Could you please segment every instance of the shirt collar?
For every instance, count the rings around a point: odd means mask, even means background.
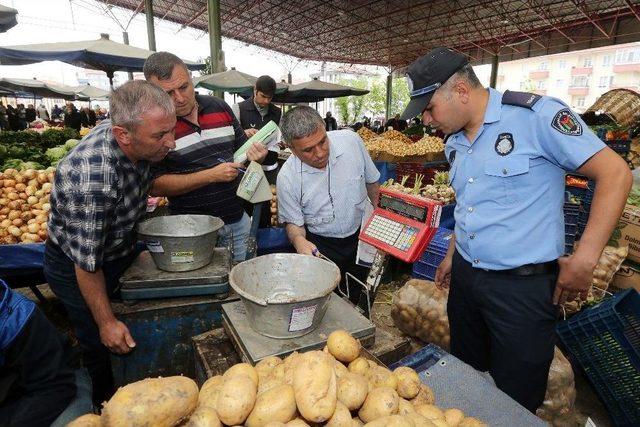
[[[112,133],[110,121],[104,133],[104,138],[110,146],[113,153],[117,160],[119,164],[127,168],[134,169],[140,174],[142,174],[148,166],[149,161],[143,161],[143,160],[133,163],[126,155],[119,145]]]
[[[501,116],[502,98],[502,93],[492,88],[488,88],[489,94],[489,98],[486,109],[484,119],[484,123],[493,123],[499,121]]]

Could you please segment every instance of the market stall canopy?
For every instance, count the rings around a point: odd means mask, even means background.
[[[603,94],[592,106],[587,109],[583,115],[595,114],[600,115],[605,114],[610,117],[619,125],[626,127],[631,127],[640,123],[640,94],[634,91],[627,89],[613,89]]]
[[[322,81],[314,78],[313,80],[298,84],[290,85],[287,91],[281,94],[276,94],[273,99],[274,102],[290,103],[319,102],[326,98],[334,98],[354,95],[359,96],[369,93],[369,91],[348,86]]]
[[[60,61],[84,68],[99,70],[106,72],[111,82],[115,71],[142,71],[144,63],[147,57],[155,52],[111,41],[107,34],[102,34],[100,39],[95,40],[53,43],[0,47],[0,65],[22,65],[45,61]],[[206,65],[189,61],[184,61],[188,68],[192,70],[202,69]]]
[[[16,96],[20,93],[28,93],[38,97],[71,100],[88,100],[88,97],[77,94],[73,87],[51,84],[32,79],[0,78],[0,89],[11,93]]]
[[[5,32],[17,25],[16,15],[19,14],[17,10],[0,4],[0,33]]]
[[[244,93],[252,90],[257,79],[257,77],[244,73],[232,68],[230,70],[214,74],[201,76],[194,79],[194,83],[196,87],[202,87],[214,91],[223,91],[234,94]],[[276,88],[276,93],[281,93],[287,91],[287,85],[282,83],[277,83]]]
[[[83,85],[77,86],[73,88],[74,90],[79,96],[84,97],[91,99],[102,99],[110,97],[110,92],[87,84],[88,85]]]
[[[219,1],[222,36],[308,60],[379,65],[396,68],[405,66],[433,48],[444,45],[468,55],[475,65],[489,63],[497,54],[499,62],[631,42],[640,40],[640,6],[638,0],[520,0],[464,1],[434,0],[426,1],[362,0],[355,2],[331,0],[284,1],[279,0]],[[206,2],[202,0],[153,0],[154,17],[209,32]],[[142,4],[141,0],[98,0],[103,3],[139,12]]]

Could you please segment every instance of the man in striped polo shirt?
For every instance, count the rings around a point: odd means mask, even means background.
[[[226,246],[228,235],[233,234],[234,261],[243,261],[246,255],[246,240],[249,235],[250,219],[243,209],[242,202],[237,196],[236,192],[240,179],[238,168],[243,168],[241,164],[233,163],[233,153],[248,139],[228,104],[217,97],[196,94],[189,71],[181,59],[169,52],[157,52],[148,57],[144,65],[144,75],[148,81],[159,86],[170,95],[176,108],[177,122],[175,130],[176,147],[155,169],[156,178],[151,191],[153,196],[168,196],[170,212],[177,214],[202,214],[220,217],[226,224],[219,240],[219,246]],[[248,160],[262,163],[268,152],[262,145],[255,144],[247,152]]]

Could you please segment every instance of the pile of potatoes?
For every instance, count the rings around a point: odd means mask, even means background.
[[[104,407],[102,415],[86,415],[72,422],[68,427],[165,426],[211,427],[244,425],[250,427],[316,426],[347,427],[365,426],[376,427],[473,427],[487,425],[457,409],[443,410],[434,405],[433,391],[421,381],[417,373],[412,368],[402,367],[392,371],[360,356],[360,343],[346,331],[338,330],[330,334],[324,351],[295,352],[283,359],[274,356],[262,360],[254,367],[246,363],[235,364],[223,374],[208,379],[199,391],[194,381],[184,377],[148,379],[122,387]]]
[[[547,389],[543,403],[536,411],[537,416],[549,422],[552,426],[557,427],[583,425],[584,422],[580,423],[581,415],[574,409],[574,405],[576,397],[576,392],[573,369],[570,363],[565,357],[558,347],[554,348],[554,358],[551,364],[548,379]]]
[[[272,227],[276,227],[279,225],[278,220],[278,210],[277,197],[276,186],[274,185],[270,185],[272,196],[270,204],[270,223]]]
[[[410,336],[416,337],[426,342],[435,344],[448,351],[450,344],[449,324],[447,314],[448,289],[438,289],[433,282],[419,279],[411,279],[394,294],[391,315],[395,325],[404,333]]]

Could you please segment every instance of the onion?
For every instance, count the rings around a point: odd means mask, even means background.
[[[17,184],[18,183],[23,183],[28,180],[22,176],[23,175],[18,174],[16,174],[14,178]]]
[[[37,187],[35,186],[30,185],[26,187],[25,192],[28,196],[33,196],[37,190]]]
[[[27,199],[28,204],[30,205],[34,205],[39,202],[39,199],[35,196],[29,196]]]
[[[12,224],[19,227],[23,225],[24,221],[20,218],[15,218],[17,219],[12,220]]]
[[[51,191],[52,189],[52,184],[48,182],[42,185],[42,190],[46,193]]]
[[[21,230],[17,227],[13,225],[11,227],[10,225],[7,229],[12,236],[17,237],[21,235],[22,234]]]
[[[0,214],[3,215],[8,215],[11,210],[9,207],[4,207],[0,209]]]
[[[46,211],[44,212],[49,212],[50,210],[50,204],[48,203],[44,203],[42,207],[42,210]]]
[[[7,228],[11,226],[12,225],[12,221],[10,219],[6,219],[1,222],[0,223],[0,227]]]
[[[17,211],[13,210],[15,211],[10,211],[8,215],[8,219],[12,221],[15,219],[19,218],[21,213],[20,211]]]
[[[25,222],[26,222],[34,217],[34,215],[30,212],[32,211],[25,211],[21,213],[20,218]]]
[[[21,205],[21,210],[24,212],[30,211],[31,210],[31,206],[29,204],[25,203]]]
[[[16,191],[20,193],[25,191],[27,186],[23,183],[17,183],[15,186]]]
[[[10,168],[6,170],[5,170],[4,174],[9,177],[14,176],[18,171],[16,169]]]
[[[27,225],[36,224],[37,224],[37,222],[35,218],[32,218],[27,221]]]
[[[18,228],[20,229],[22,233],[27,233],[27,226],[25,225],[23,225]]]
[[[30,234],[31,233],[36,233],[41,230],[40,229],[39,225],[36,223],[31,223],[33,224],[28,224],[27,228]]]
[[[25,177],[29,179],[34,179],[37,175],[37,171],[33,169],[28,169],[24,171],[23,170],[22,175]]]
[[[25,193],[19,193],[19,198],[23,200],[27,200],[29,196]]]
[[[37,181],[41,184],[43,184],[49,181],[48,177],[46,173],[40,172],[42,173],[38,173],[37,177]]]
[[[1,197],[0,200],[0,206],[2,206],[6,205],[9,201],[9,199],[5,197]]]
[[[40,224],[40,230],[43,231],[47,231],[48,227],[48,226],[47,222],[44,222]]]
[[[48,219],[47,215],[45,214],[38,214],[35,218],[35,220],[39,223],[46,223]]]
[[[47,174],[47,178],[48,182],[54,182],[54,173],[56,172],[50,172],[48,173]]]
[[[34,194],[35,196],[39,198],[43,196],[45,195],[43,194],[45,194],[43,190],[37,190]]]
[[[28,181],[27,185],[30,186],[36,187],[36,188],[40,186],[40,185],[36,179],[32,179]]]
[[[18,210],[22,204],[22,201],[14,200],[13,200],[6,204],[6,206],[11,210]]]
[[[37,234],[42,240],[46,240],[48,236],[47,233],[47,232],[48,231],[40,229]]]

